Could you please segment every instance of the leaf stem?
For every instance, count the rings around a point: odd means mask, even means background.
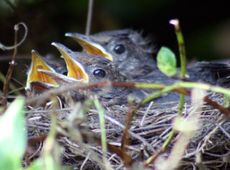
[[[177,39],[178,44],[179,52],[181,67],[180,78],[183,79],[184,79],[187,71],[186,70],[186,53],[184,41],[183,35],[180,27],[179,20],[177,19],[172,19],[174,20],[170,20],[170,24],[172,24],[174,26]],[[182,115],[184,104],[185,102],[185,98],[183,94],[180,94],[179,106],[178,111],[178,115]]]
[[[179,51],[180,60],[181,64],[181,68],[180,77],[182,79],[185,77],[186,73],[186,53],[184,40],[182,32],[179,24],[179,20],[177,19],[172,19],[174,20],[170,20],[170,24],[172,24],[174,26],[177,39]]]

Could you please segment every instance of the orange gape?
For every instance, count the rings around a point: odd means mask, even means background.
[[[83,42],[81,43],[84,48],[85,49],[87,53],[94,55],[103,55],[103,53],[98,49],[94,47],[87,43]]]
[[[105,58],[111,61],[113,61],[113,59],[111,55],[101,48],[100,47],[98,44],[90,42],[88,42],[85,40],[80,39],[76,39],[76,42],[77,40],[79,44],[85,49],[86,53],[87,53],[94,56],[100,56]]]
[[[45,75],[45,74],[38,71],[38,69],[41,69],[49,71],[53,71],[53,70],[50,66],[49,67],[46,63],[40,56],[36,51],[32,51],[32,70],[34,77],[32,77],[32,80],[35,81],[41,81],[47,83],[53,84],[57,84],[56,81],[49,76]]]
[[[62,51],[62,55],[66,63],[67,68],[68,72],[68,75],[66,76],[73,78],[75,78],[77,80],[83,80],[84,82],[88,82],[89,80],[88,81],[88,76],[83,67],[78,63],[66,54],[63,52]]]
[[[55,85],[57,85],[57,82],[51,77],[43,73],[39,72],[39,69],[47,70],[48,71],[55,72],[51,67],[46,64],[46,63],[41,57],[35,50],[32,50],[32,59],[31,66],[30,70],[28,74],[27,81],[26,89],[30,89],[31,88],[30,86],[31,82],[35,82],[38,81],[43,83],[47,83]]]
[[[97,55],[103,55],[103,52],[97,48],[96,48],[89,43],[85,41],[81,40],[79,40],[79,43],[83,46],[81,47],[85,47],[84,48],[88,54]]]
[[[41,72],[36,71],[37,77],[39,81],[47,83],[55,84],[56,83],[52,78]],[[36,70],[43,69],[41,70],[46,70],[51,71],[45,67],[43,66],[45,65],[37,65],[36,68]]]

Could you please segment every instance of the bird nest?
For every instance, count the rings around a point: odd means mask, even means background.
[[[117,169],[123,169],[129,165],[134,169],[146,168],[159,169],[159,164],[163,165],[161,160],[168,160],[173,151],[173,149],[182,135],[178,131],[168,146],[163,152],[159,152],[171,133],[174,121],[177,116],[178,108],[178,101],[159,103],[152,101],[144,107],[139,108],[133,117],[130,125],[128,129],[127,142],[127,146],[124,147],[122,143],[124,136],[124,129],[127,127],[128,113],[131,107],[126,105],[119,105],[105,106],[105,120],[106,138],[108,145],[108,150],[106,154],[107,161],[112,168]],[[42,149],[42,143],[49,131],[51,122],[50,115],[55,112],[58,122],[57,131],[58,133],[57,138],[58,142],[63,148],[61,155],[61,159],[64,165],[70,166],[76,169],[108,169],[103,160],[103,153],[101,145],[101,131],[98,110],[90,106],[86,103],[77,103],[70,107],[51,109],[44,107],[30,106],[27,112],[27,121],[29,140],[32,150],[27,156],[27,161],[37,157]],[[222,113],[208,105],[204,104],[199,114],[199,126],[193,136],[186,145],[182,157],[180,162],[177,166],[178,169],[197,169],[201,168],[208,169],[229,169],[229,164],[228,162],[230,150],[230,122],[226,119]],[[216,94],[210,94],[209,97],[219,103],[223,103],[223,97]],[[188,117],[192,106],[187,102],[183,113],[184,117]],[[157,155],[150,163],[146,167],[146,160]],[[124,160],[127,160],[126,156],[131,158],[131,164],[127,165]],[[123,147],[124,150],[117,150]],[[124,151],[125,154],[118,153]]]

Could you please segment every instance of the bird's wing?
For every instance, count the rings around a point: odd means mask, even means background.
[[[230,60],[229,62],[225,61],[227,62],[198,62],[188,68],[188,72],[190,76],[191,80],[199,81],[200,80],[209,83],[223,86],[230,87]]]

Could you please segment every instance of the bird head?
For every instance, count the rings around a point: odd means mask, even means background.
[[[113,62],[114,64],[124,76],[131,78],[137,77],[152,71],[152,70],[156,68],[154,59],[152,55],[154,49],[150,47],[149,42],[145,39],[137,32],[129,29],[124,29],[126,30],[122,30],[103,32],[88,36],[82,34],[76,33],[66,33],[65,35],[72,38],[78,42],[83,48],[85,52],[91,55],[103,57]]]
[[[103,57],[87,54],[85,53],[75,52],[70,49],[62,44],[61,43],[53,42],[52,45],[56,47],[59,51],[61,53],[61,57],[65,60],[67,69],[67,77],[82,81],[82,82],[86,83],[104,81],[102,80],[120,81],[124,80],[124,76],[120,75],[119,71],[117,69],[110,60],[107,59]]]

